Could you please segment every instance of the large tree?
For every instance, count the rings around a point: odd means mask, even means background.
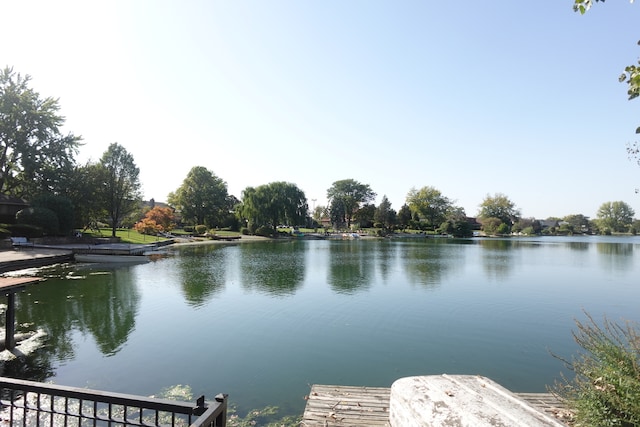
[[[100,160],[99,165],[103,175],[103,184],[101,188],[102,199],[109,218],[112,231],[112,236],[115,237],[117,228],[120,224],[121,220],[138,208],[141,197],[140,191],[141,187],[139,179],[139,169],[136,165],[132,155],[121,145],[117,143],[112,143],[105,152]]]
[[[400,209],[397,214],[397,225],[401,228],[399,229],[405,230],[409,225],[412,219],[412,214],[409,206],[405,203]]]
[[[487,195],[480,205],[480,209],[478,215],[482,219],[497,218],[503,223],[510,227],[513,224],[518,221],[520,214],[519,210],[516,208],[514,203],[505,195],[501,193],[497,193],[493,196]]]
[[[252,226],[256,227],[265,226],[271,227],[275,236],[278,225],[283,224],[294,226],[303,225],[306,220],[308,208],[307,200],[305,194],[294,184],[286,182],[273,182],[268,184],[257,187],[247,187],[242,194],[242,204],[238,214],[243,218],[250,222]]]
[[[353,179],[345,179],[343,180],[335,181],[327,191],[327,199],[332,210],[331,214],[332,218],[341,218],[349,229],[353,216],[362,204],[368,203],[374,199],[376,195],[372,190],[369,185],[361,183]]]
[[[211,171],[202,166],[195,166],[190,171],[180,187],[174,192],[169,194],[168,199],[169,204],[179,210],[184,220],[191,222],[195,225],[205,224],[209,227],[213,227],[219,224],[233,207],[229,205],[235,201],[228,198],[227,187],[226,182],[219,178]]]
[[[609,231],[622,232],[628,231],[632,223],[635,213],[631,206],[622,201],[616,201],[614,202],[606,202],[601,205],[597,213],[598,224],[601,230],[604,231],[608,229]]]
[[[395,210],[391,208],[391,204],[386,195],[384,195],[379,205],[376,209],[374,216],[374,221],[380,224],[387,230],[392,230],[396,222],[396,217],[397,215]]]
[[[97,224],[106,214],[103,190],[105,179],[104,169],[97,163],[88,163],[84,165],[76,167],[63,194],[70,199],[74,208],[74,227],[79,228],[97,228]]]
[[[61,128],[66,120],[60,115],[58,100],[50,97],[43,98],[29,86],[30,76],[22,76],[6,66],[0,73],[0,193],[20,197],[30,197],[43,193],[57,193],[65,184],[60,182],[73,169],[74,160],[81,138],[72,134],[62,135]]]
[[[407,195],[406,202],[414,216],[417,214],[421,221],[425,222],[434,230],[443,223],[452,207],[452,203],[447,197],[443,196],[441,192],[432,186],[425,186],[418,190],[413,187]]]

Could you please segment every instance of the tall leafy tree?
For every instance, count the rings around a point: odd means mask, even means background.
[[[375,205],[367,203],[365,204],[356,211],[352,219],[357,222],[360,228],[369,228],[373,227],[374,220],[376,209]]]
[[[380,203],[376,209],[374,216],[374,221],[381,224],[385,229],[390,230],[392,229],[396,222],[396,212],[391,208],[391,204],[386,195],[384,195]]]
[[[141,185],[139,179],[139,169],[136,165],[132,155],[121,145],[117,143],[112,143],[105,152],[100,160],[99,165],[103,179],[103,185],[101,188],[102,198],[107,214],[109,218],[113,237],[115,237],[117,228],[121,220],[138,208],[139,203],[141,199]]]
[[[97,224],[106,214],[103,190],[105,179],[105,172],[99,163],[88,163],[84,165],[76,167],[73,172],[64,193],[67,198],[71,200],[74,210],[74,227],[79,228],[97,228]]]
[[[304,224],[306,220],[308,209],[307,199],[303,191],[294,184],[286,182],[273,182],[268,184],[257,187],[248,187],[243,191],[242,198],[242,205],[239,214],[250,222],[253,226],[267,226],[272,228],[274,236],[280,223],[294,226]]]
[[[227,183],[217,176],[211,171],[202,166],[196,166],[191,169],[181,185],[175,192],[169,194],[168,202],[181,212],[183,219],[197,225],[203,224],[212,227],[217,226],[224,216],[224,214],[229,212],[231,208],[229,205],[234,201],[228,198],[227,187]]]
[[[635,213],[631,206],[622,201],[617,201],[613,202],[604,202],[599,208],[597,214],[598,224],[602,230],[610,229],[610,231],[621,232],[627,232],[632,223]]]
[[[442,224],[446,219],[448,213],[452,207],[452,202],[438,190],[431,186],[425,186],[418,190],[413,187],[409,192],[406,198],[406,202],[413,214],[417,214],[421,220],[427,223],[434,230]]]
[[[589,218],[581,214],[573,214],[564,216],[563,221],[567,222],[575,232],[581,232],[589,230]]]
[[[361,205],[370,202],[375,198],[376,194],[367,184],[363,184],[353,179],[347,179],[343,180],[335,181],[327,191],[327,199],[332,210],[331,215],[332,218],[343,219],[347,227],[350,227],[354,215]]]
[[[400,209],[397,214],[397,223],[399,227],[403,230],[405,230],[409,225],[412,219],[412,214],[410,209],[408,205],[405,203]]]
[[[60,130],[66,120],[60,115],[58,100],[50,97],[43,98],[35,91],[29,87],[30,76],[22,76],[6,66],[0,73],[0,193],[20,197],[29,197],[43,193],[56,193],[65,185],[59,181],[73,169],[74,160],[81,138],[72,134],[63,134]]]
[[[495,218],[499,219],[500,221],[510,227],[513,223],[517,222],[520,216],[520,213],[513,202],[505,195],[501,193],[497,193],[492,196],[488,194],[480,205],[480,209],[478,215],[479,217],[484,219]]]

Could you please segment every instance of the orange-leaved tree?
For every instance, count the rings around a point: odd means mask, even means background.
[[[171,208],[161,207],[155,207],[149,210],[141,221],[135,224],[134,228],[139,232],[143,234],[155,234],[159,232],[170,232],[175,226],[175,216],[173,211]]]

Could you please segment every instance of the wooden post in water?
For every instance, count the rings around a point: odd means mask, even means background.
[[[0,288],[7,298],[7,307],[5,323],[5,348],[10,351],[14,350],[16,345],[15,336],[15,293],[24,289],[25,289],[27,284],[34,283],[41,280],[38,278],[25,278],[0,278]]]
[[[7,298],[7,307],[5,323],[5,349],[12,351],[15,347],[15,292],[10,292],[6,294]]]

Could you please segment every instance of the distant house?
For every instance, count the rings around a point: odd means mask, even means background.
[[[14,223],[16,213],[23,209],[24,209],[30,206],[25,200],[5,195],[0,195],[0,222],[5,223]]]
[[[480,230],[481,228],[481,223],[474,217],[467,217],[466,219],[467,221],[470,225],[472,230]]]
[[[556,228],[559,226],[559,221],[557,220],[539,220],[540,225],[542,230],[553,227]]]

